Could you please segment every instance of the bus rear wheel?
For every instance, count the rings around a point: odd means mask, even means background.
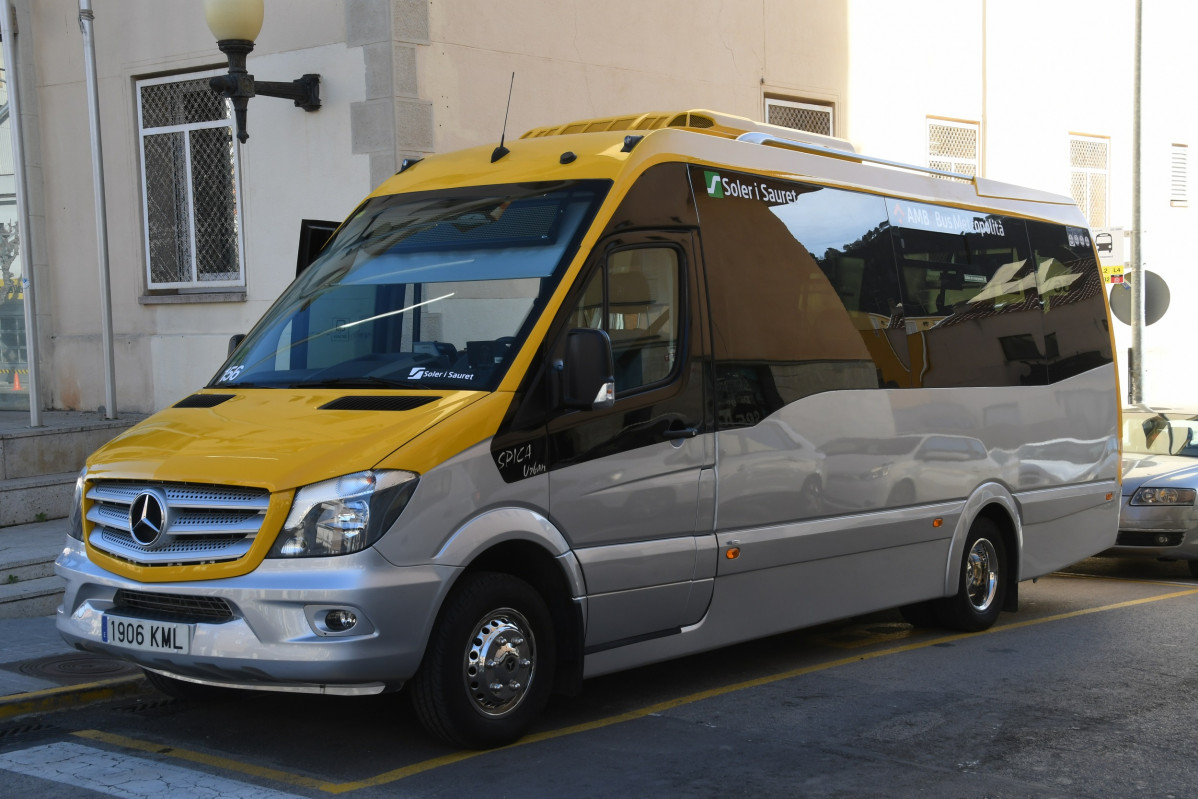
[[[530,584],[513,576],[493,571],[464,574],[449,595],[434,627],[421,667],[411,683],[413,705],[423,725],[434,735],[454,745],[470,748],[487,748],[509,744],[519,738],[548,702],[555,671],[555,640],[550,614],[543,598]]]
[[[964,632],[974,632],[987,629],[994,624],[1004,604],[1007,582],[1007,554],[1000,530],[991,519],[979,518],[973,524],[965,542],[957,594],[937,601],[933,605],[937,622],[943,627]]]

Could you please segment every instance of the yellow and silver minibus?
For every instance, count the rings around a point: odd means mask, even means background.
[[[865,157],[845,142],[699,110],[590,120],[531,131],[513,143],[409,161],[355,210],[202,389],[137,425],[92,455],[78,481],[70,538],[57,567],[68,584],[57,627],[74,646],[134,661],[156,687],[181,698],[255,689],[357,695],[409,688],[419,717],[432,733],[461,746],[490,747],[519,738],[555,691],[576,691],[585,678],[896,606],[913,623],[980,631],[1017,605],[1018,585],[1113,545],[1118,517],[1119,401],[1109,319],[1092,238],[1072,200],[1044,192]]]

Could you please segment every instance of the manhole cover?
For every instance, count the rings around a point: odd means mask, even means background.
[[[29,676],[64,683],[73,683],[86,682],[138,674],[139,668],[128,663],[110,658],[91,654],[80,653],[56,655],[24,662],[16,669],[19,673]]]

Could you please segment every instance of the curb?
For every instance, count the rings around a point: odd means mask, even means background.
[[[135,675],[88,683],[59,687],[0,697],[0,722],[22,716],[79,707],[86,704],[147,693],[152,690],[143,676]]]

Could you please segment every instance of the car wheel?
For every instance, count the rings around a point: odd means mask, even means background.
[[[1003,540],[996,524],[989,519],[979,518],[974,523],[965,541],[958,592],[953,596],[934,601],[935,614],[939,625],[949,629],[970,632],[985,630],[996,621],[1004,603],[1007,578],[1007,559]]]
[[[1193,578],[1198,579],[1198,560],[1188,560],[1187,563],[1190,573]]]
[[[909,604],[899,608],[902,619],[914,627],[936,627],[935,600]]]
[[[143,668],[143,673],[149,683],[158,691],[172,698],[184,701],[195,702],[228,700],[240,692],[236,689],[192,682],[163,675]]]
[[[421,667],[411,683],[413,705],[420,720],[431,733],[453,745],[471,748],[487,748],[508,744],[519,738],[548,702],[555,671],[555,640],[549,612],[540,594],[524,580],[502,573],[481,572],[464,574],[449,595],[436,622]]]

